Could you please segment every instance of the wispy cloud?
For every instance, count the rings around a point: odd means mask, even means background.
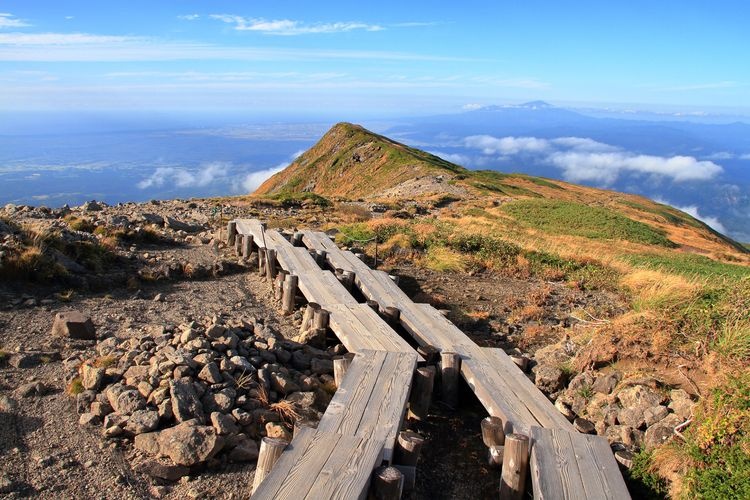
[[[591,182],[606,186],[612,185],[622,175],[628,174],[657,176],[670,179],[675,182],[703,181],[712,179],[724,171],[722,167],[711,161],[701,161],[691,156],[673,156],[669,157],[637,154],[588,138],[566,137],[551,139],[544,139],[533,137],[505,137],[499,138],[483,135],[464,138],[464,146],[473,149],[479,149],[485,155],[499,155],[503,156],[528,155],[542,163],[554,166],[562,170],[563,177],[570,182]],[[486,164],[488,158],[477,159],[478,163]]]
[[[24,21],[17,18],[13,15],[9,13],[0,13],[0,29],[26,27],[31,25]]]
[[[700,213],[699,207],[695,205],[691,205],[683,206],[671,203],[663,199],[655,198],[656,202],[672,206],[682,211],[703,222],[715,230],[726,235],[727,231],[726,228],[723,224],[717,217],[709,216]]]
[[[178,19],[190,21],[194,21],[200,19],[201,16],[198,14],[189,14],[187,15],[182,15],[178,16]]]
[[[229,170],[229,164],[218,162],[203,164],[198,170],[190,170],[180,167],[159,167],[147,178],[141,181],[137,184],[140,189],[146,189],[154,187],[160,187],[166,184],[170,184],[180,188],[199,187],[204,187],[216,182],[227,178]]]
[[[303,151],[296,151],[291,157],[290,161],[282,163],[274,167],[259,171],[249,173],[243,177],[236,191],[243,192],[252,193],[264,182],[272,176],[286,168],[289,164],[302,154],[305,152]]]
[[[663,86],[650,86],[651,90],[659,92],[675,92],[694,91],[709,90],[735,88],[743,85],[741,83],[734,81],[720,81],[716,82],[709,82],[683,85]]]
[[[249,18],[235,15],[223,14],[211,14],[210,18],[234,25],[234,30],[243,31],[251,31],[269,35],[291,36],[298,35],[348,32],[357,30],[374,32],[385,30],[383,26],[376,24],[371,24],[360,22],[343,22],[317,23],[311,24],[289,19],[273,20],[268,20],[261,18]]]
[[[241,47],[186,41],[167,41],[157,38],[92,34],[86,33],[30,33],[12,32],[0,34],[0,61],[95,62],[198,60],[277,61],[364,60],[403,61],[428,61],[443,62],[476,61],[471,59],[390,51],[379,51],[336,49],[325,50],[297,48]]]

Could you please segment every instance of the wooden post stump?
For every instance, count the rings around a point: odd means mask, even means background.
[[[399,500],[402,494],[404,478],[402,474],[397,468],[389,466],[382,466],[375,469],[373,473],[372,486],[372,495],[375,500]]]
[[[294,232],[291,238],[291,242],[293,246],[298,247],[302,246],[303,233],[299,232]]]
[[[367,299],[366,304],[375,311],[378,312],[379,310],[379,305],[377,301],[373,300],[368,300]]]
[[[410,492],[414,490],[416,481],[416,466],[410,466],[394,464],[393,466],[401,472],[404,478],[403,492]]]
[[[324,250],[317,250],[316,252],[315,259],[318,264],[322,267],[326,265],[327,252]]]
[[[252,252],[252,248],[254,240],[253,235],[244,235],[243,239],[242,250],[242,258],[248,259]]]
[[[255,473],[253,484],[253,491],[256,491],[259,486],[265,478],[270,472],[288,444],[285,440],[274,438],[264,437],[261,442]]]
[[[321,307],[319,304],[312,302],[307,304],[300,327],[299,331],[299,335],[302,335],[304,332],[313,327],[313,320],[315,311],[320,309]]]
[[[355,279],[355,273],[352,271],[343,271],[342,278],[342,282],[347,290],[351,292],[353,288]]]
[[[436,371],[434,366],[419,367],[415,372],[413,380],[409,403],[409,409],[411,416],[418,420],[423,420],[427,418],[431,402]]]
[[[277,272],[276,269],[276,251],[273,249],[266,249],[266,275],[270,282],[275,278]]]
[[[502,464],[503,454],[503,446],[505,442],[505,435],[503,423],[500,418],[493,416],[489,416],[482,420],[481,424],[482,438],[484,443],[488,448],[488,464],[494,467],[498,467]]]
[[[326,309],[319,308],[314,311],[313,322],[313,327],[316,329],[327,329],[329,322],[329,313]]]
[[[500,489],[500,500],[518,500],[522,498],[525,490],[525,483],[528,470],[529,456],[529,438],[525,435],[513,433],[506,436],[502,470],[502,475]]]
[[[244,235],[240,234],[235,235],[235,241],[234,248],[236,257],[237,256],[241,256],[242,254],[242,247],[243,243]]]
[[[492,468],[499,469],[502,465],[504,454],[504,446],[500,445],[495,446],[488,447],[488,465]]]
[[[285,315],[291,315],[294,311],[295,301],[298,285],[298,281],[299,279],[297,275],[290,274],[286,276],[283,284],[282,307],[282,313]]]
[[[391,326],[399,325],[400,313],[399,308],[392,306],[388,306],[383,310],[382,314],[387,323]]]
[[[345,356],[333,360],[334,375],[334,379],[336,388],[340,388],[341,384],[352,361],[352,357]]]
[[[227,246],[234,246],[237,233],[236,226],[236,221],[229,221],[227,227]]]
[[[422,436],[415,432],[406,430],[399,433],[394,451],[394,455],[393,460],[395,464],[410,466],[416,466],[417,464],[420,452],[425,440]]]
[[[264,276],[266,273],[265,265],[266,257],[266,252],[264,248],[259,248],[258,253],[258,272],[260,276]]]
[[[459,377],[461,366],[461,359],[459,354],[452,352],[441,352],[441,375],[442,397],[443,401],[451,407],[456,408],[458,404],[458,391]]]

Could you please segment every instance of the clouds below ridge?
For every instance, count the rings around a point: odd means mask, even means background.
[[[701,161],[692,156],[679,155],[668,157],[653,155],[636,154],[589,138],[573,137],[563,137],[551,139],[544,139],[533,137],[506,137],[498,138],[487,135],[468,136],[464,140],[464,147],[471,149],[479,149],[485,155],[498,155],[502,158],[510,156],[531,156],[539,162],[561,169],[563,178],[572,182],[592,182],[602,186],[610,186],[616,182],[620,176],[629,174],[653,176],[670,179],[674,182],[703,181],[712,179],[724,171],[722,167],[711,161]],[[487,164],[487,158],[478,158],[476,164]]]

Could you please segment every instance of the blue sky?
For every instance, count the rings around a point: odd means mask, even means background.
[[[642,109],[675,108],[717,110],[750,114],[750,65],[748,61],[750,4],[744,1],[625,1],[424,2],[196,1],[0,1],[0,110],[212,110],[294,113],[364,113],[385,115],[453,111],[472,104],[492,104],[540,99],[560,104],[633,106]]]

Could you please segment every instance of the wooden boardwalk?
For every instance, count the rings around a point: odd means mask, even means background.
[[[354,274],[354,284],[364,297],[378,303],[381,313],[388,308],[398,308],[400,325],[418,344],[456,353],[461,357],[461,374],[489,414],[502,420],[506,432],[522,433],[531,440],[530,464],[534,498],[630,498],[606,439],[579,434],[501,349],[481,348],[432,306],[412,302],[387,273],[371,269],[351,252],[341,250],[322,232],[303,231],[301,241],[307,248],[295,246],[277,231],[264,229],[258,220],[236,220],[237,237],[251,237],[255,248],[275,250],[278,263],[284,271],[297,275],[299,289],[308,301],[317,303],[329,313],[329,326],[349,351],[357,354],[316,430],[302,429],[252,498],[360,498],[366,495],[372,470],[392,458],[395,441],[405,414],[413,373],[419,358],[414,349],[368,305],[359,303],[333,272],[323,269],[311,253],[324,257],[322,264],[337,272],[346,271]]]

